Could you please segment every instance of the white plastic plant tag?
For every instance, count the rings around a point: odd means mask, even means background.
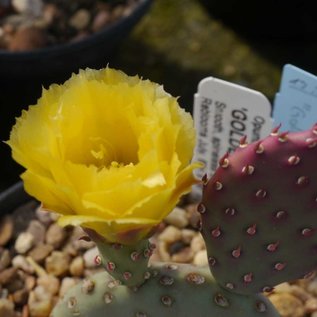
[[[196,177],[200,179],[206,174],[208,178],[212,175],[218,166],[219,160],[228,152],[232,152],[240,143],[241,138],[247,136],[247,142],[253,142],[268,135],[272,129],[273,121],[270,116],[271,112],[271,105],[267,98],[259,92],[228,82],[213,77],[209,77],[204,79],[199,83],[198,90],[194,97],[194,108],[193,112],[195,128],[197,133],[194,160],[204,163],[204,168],[196,170]],[[201,186],[194,186],[193,191],[193,197],[199,199],[201,195]]]

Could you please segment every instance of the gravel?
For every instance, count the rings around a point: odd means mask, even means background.
[[[30,202],[8,215],[0,218],[0,239],[1,243],[0,248],[0,316],[13,317],[48,317],[58,299],[66,293],[68,289],[97,272],[103,270],[95,263],[95,258],[98,252],[93,242],[80,239],[85,234],[81,228],[60,228],[56,223],[56,215],[48,214],[40,209],[35,202]],[[207,265],[207,255],[204,242],[199,232],[195,226],[198,218],[194,211],[196,206],[192,204],[175,207],[171,215],[159,227],[158,233],[150,240],[158,246],[150,261],[170,261],[193,264],[199,266]],[[313,275],[309,279],[279,284],[272,293],[266,294],[278,309],[282,317],[317,317],[317,279]],[[28,221],[22,226],[17,213],[25,214],[27,210],[28,216],[23,218]],[[34,242],[34,237],[40,237],[39,242]],[[17,245],[23,241],[22,247]],[[55,237],[49,237],[54,233]]]
[[[0,50],[15,51],[28,51],[43,48],[47,46],[79,41],[84,39],[91,34],[98,32],[124,17],[130,15],[137,5],[140,0],[110,1],[110,2],[99,0],[81,0],[73,1],[51,0],[8,0],[0,2]]]

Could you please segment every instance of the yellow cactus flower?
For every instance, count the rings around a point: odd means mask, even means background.
[[[53,85],[47,90],[43,90],[43,94],[36,105],[30,106],[28,110],[23,112],[13,128],[8,143],[12,150],[13,158],[27,170],[21,175],[26,191],[40,201],[45,209],[53,211],[61,215],[58,220],[60,225],[78,225],[94,230],[111,242],[131,244],[145,237],[173,208],[183,194],[189,192],[195,181],[192,170],[199,165],[190,163],[192,157],[195,139],[195,135],[191,116],[178,106],[177,100],[165,92],[162,87],[155,83],[135,77],[130,77],[120,71],[108,68],[98,71],[89,69],[82,71],[72,77],[62,85]]]

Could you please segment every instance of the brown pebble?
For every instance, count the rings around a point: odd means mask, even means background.
[[[67,236],[67,234],[64,228],[60,227],[58,224],[54,223],[48,228],[46,235],[46,242],[51,245],[56,249],[60,248]]]
[[[0,316],[3,317],[15,317],[16,315],[14,309],[14,304],[9,300],[4,298],[0,298]]]
[[[28,304],[30,315],[32,317],[48,317],[53,307],[53,302],[52,298],[44,298],[38,299],[35,292],[33,291],[29,294]]]
[[[7,244],[11,238],[13,234],[13,221],[11,216],[5,216],[0,219],[0,246],[3,246]]]
[[[310,298],[311,296],[302,288],[297,285],[291,285],[291,287],[290,289],[292,294],[298,298],[303,302],[304,302]]]
[[[110,3],[109,3],[105,1],[98,1],[96,5],[97,11],[108,11],[112,8],[111,7]]]
[[[46,257],[45,266],[46,270],[48,273],[58,277],[66,274],[69,268],[70,261],[70,257],[66,254],[58,251],[53,251],[51,255],[47,258]]]
[[[22,288],[22,289],[15,291],[12,295],[13,300],[17,305],[22,306],[26,304],[28,300],[28,290],[26,288]]]
[[[288,293],[279,293],[277,294],[273,294],[269,296],[270,300],[277,309],[282,317],[304,317],[305,313],[305,310],[302,302],[297,298],[293,295]]]
[[[52,245],[48,244],[43,244],[43,243],[36,246],[30,251],[28,255],[35,261],[38,263],[42,263],[53,250],[54,249]]]
[[[11,268],[6,269],[1,272],[0,273],[0,285],[6,285],[13,281],[17,276],[17,269],[13,267],[9,267]]]
[[[87,28],[91,18],[90,12],[88,10],[84,9],[80,9],[76,12],[75,12],[73,16],[72,15],[69,21],[69,25],[76,29],[77,30],[83,30]]]
[[[111,22],[111,16],[109,12],[110,11],[102,10],[97,13],[92,23],[92,31],[96,32],[101,30]]]
[[[43,224],[41,224],[41,222],[37,220],[32,220],[29,225],[26,231],[32,234],[34,238],[35,242],[35,244],[39,244],[44,242],[46,230]]]
[[[191,204],[185,207],[185,208],[187,211],[187,215],[189,222],[189,223],[193,228],[198,229],[200,221],[201,221],[201,213],[200,215],[197,211],[197,204]]]
[[[36,283],[36,278],[34,276],[30,275],[26,276],[24,283],[25,283],[25,288],[29,291],[30,291],[35,287]]]
[[[0,272],[2,271],[10,265],[11,261],[11,256],[9,250],[5,249],[4,249],[0,247]]]
[[[35,27],[29,26],[31,27],[25,27],[18,29],[14,35],[13,35],[11,40],[7,48],[11,51],[25,51],[32,50],[44,47],[46,46],[48,40],[47,38],[47,34],[41,29]]]
[[[84,269],[84,261],[82,257],[81,256],[77,256],[77,257],[73,259],[70,265],[70,272],[72,276],[74,276],[79,277],[83,275]]]
[[[15,31],[15,29],[14,25],[10,24],[4,24],[2,27],[3,32],[6,34],[12,35]]]
[[[127,6],[129,7],[125,7],[122,14],[123,17],[127,17],[127,16],[131,15],[131,12],[132,14],[134,8],[132,7],[134,6]]]
[[[78,254],[78,252],[71,242],[68,242],[63,246],[62,251],[63,252],[71,256],[72,257],[76,257]]]
[[[119,5],[115,7],[112,12],[112,17],[113,21],[115,21],[122,17],[124,15],[124,11],[125,9],[123,5]]]
[[[6,43],[1,33],[1,30],[0,32],[0,49],[6,49]]]
[[[29,317],[30,316],[29,311],[28,305],[27,304],[23,306],[22,311],[22,316],[20,317]]]
[[[13,280],[7,283],[6,287],[10,294],[11,293],[12,293],[23,288],[24,286],[24,282],[21,278],[20,276],[16,276],[18,277]]]
[[[44,20],[48,25],[51,24],[58,19],[60,19],[63,15],[63,13],[55,4],[51,3],[46,3],[44,6],[42,16]]]
[[[308,299],[305,303],[305,307],[306,311],[310,313],[315,312],[317,312],[317,299],[312,297]]]

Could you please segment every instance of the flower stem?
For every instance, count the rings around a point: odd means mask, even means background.
[[[147,240],[138,241],[138,243],[133,245],[124,245],[116,243],[110,243],[108,242],[94,231],[89,229],[85,229],[90,238],[95,242],[100,253],[100,257],[99,260],[106,270],[115,280],[120,282],[123,285],[130,287],[138,287],[144,283],[148,278],[148,265],[149,257],[151,256],[155,246]]]

